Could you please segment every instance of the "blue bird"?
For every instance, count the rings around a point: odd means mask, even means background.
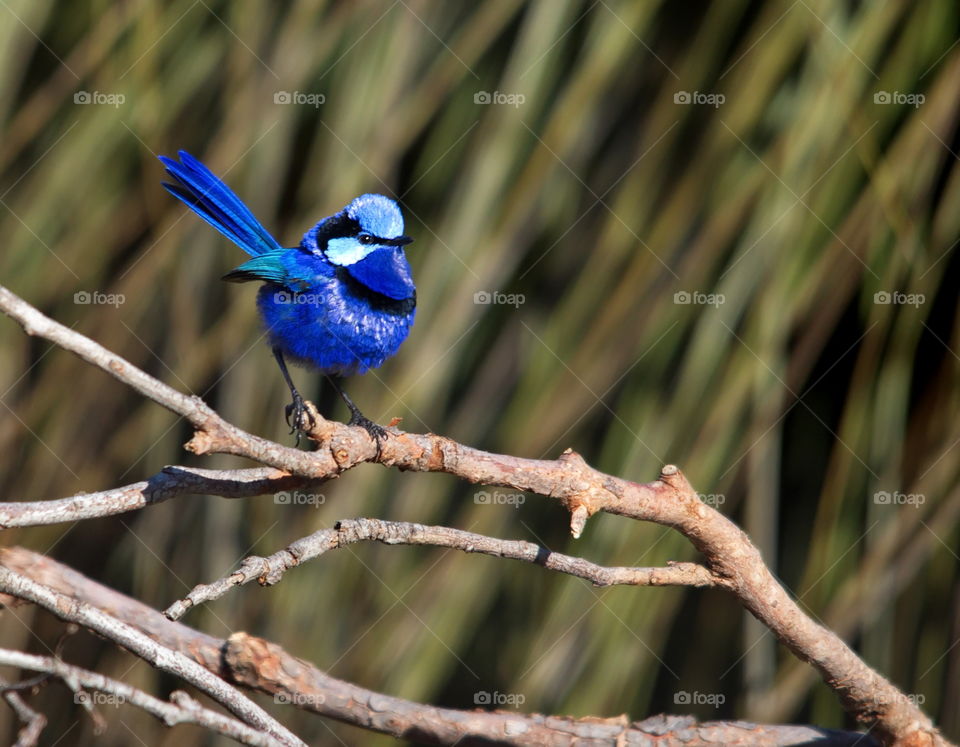
[[[387,432],[383,427],[366,418],[333,377],[345,377],[377,368],[396,352],[410,331],[415,316],[416,290],[403,247],[413,240],[403,234],[404,220],[396,201],[379,194],[362,194],[337,213],[323,219],[305,233],[298,247],[283,248],[252,214],[242,201],[210,169],[184,151],[179,152],[180,161],[160,155],[160,159],[176,183],[162,183],[166,189],[252,257],[222,277],[233,282],[262,281],[256,301],[275,357],[293,399],[286,409],[286,418],[299,443],[301,418],[307,411],[287,369],[286,360],[315,369],[326,375],[351,412],[350,424],[363,426],[377,443],[378,454]]]

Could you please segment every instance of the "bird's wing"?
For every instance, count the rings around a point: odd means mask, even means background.
[[[259,222],[237,195],[204,165],[184,151],[179,151],[180,161],[163,156],[159,157],[169,174],[176,180],[177,184],[163,183],[165,188],[189,207],[208,223],[251,255],[256,256],[281,249],[280,245]]]
[[[247,261],[223,276],[223,280],[234,282],[260,281],[280,284],[295,292],[301,290],[307,284],[304,279],[297,277],[292,273],[288,263],[284,261],[287,252],[298,250],[280,249],[261,254]]]

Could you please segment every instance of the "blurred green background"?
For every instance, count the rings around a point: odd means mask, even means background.
[[[4,0],[0,9],[0,281],[38,307],[181,390],[195,392],[242,428],[290,444],[281,413],[288,397],[255,315],[254,288],[219,282],[244,256],[162,190],[158,155],[188,149],[226,179],[285,246],[362,191],[381,191],[403,202],[419,299],[417,325],[397,357],[347,387],[367,414],[480,447],[530,457],[554,457],[571,446],[601,470],[638,481],[654,480],[662,463],[677,463],[708,500],[746,529],[803,608],[832,628],[960,739],[960,552],[958,295],[960,10],[955,2],[660,2],[535,0],[230,3],[216,1],[54,3],[49,0]],[[273,640],[338,677],[397,696],[469,710],[487,692],[513,696],[522,711],[641,718],[660,712],[850,726],[832,693],[724,593],[681,589],[602,589],[525,564],[431,549],[363,545],[339,551],[290,573],[277,588],[243,587],[183,620],[220,637],[241,629]],[[338,519],[364,516],[432,523],[533,542],[609,565],[651,565],[697,557],[683,537],[661,527],[598,515],[575,542],[559,505],[532,495],[517,506],[477,502],[477,488],[443,475],[407,474],[368,465],[325,485],[320,506],[193,496],[115,518],[4,533],[3,542],[35,548],[160,609],[249,554],[271,552]],[[183,422],[75,358],[0,321],[0,498],[48,499],[135,482],[170,464],[241,467],[241,459],[192,457],[180,448],[190,435]],[[29,700],[49,716],[47,744],[218,743],[192,726],[171,731],[133,708],[105,709],[109,729],[96,741],[91,721],[61,685],[51,684]],[[64,657],[163,695],[180,684],[83,632],[65,643]],[[23,606],[0,615],[0,645],[45,653],[64,629],[56,619]],[[311,744],[386,744],[392,741],[257,698]],[[346,411],[313,374],[296,370],[302,391],[340,419]],[[16,731],[9,709],[0,709],[6,739]]]

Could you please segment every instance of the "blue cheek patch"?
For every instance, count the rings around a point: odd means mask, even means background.
[[[361,260],[346,267],[347,272],[356,280],[377,293],[395,300],[402,300],[413,297],[415,289],[409,264],[401,249],[392,247],[380,247]]]
[[[363,259],[377,249],[376,244],[362,244],[353,237],[341,237],[327,240],[325,254],[329,261],[340,266],[349,266]]]

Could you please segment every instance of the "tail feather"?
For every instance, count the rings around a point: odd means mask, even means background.
[[[236,194],[204,165],[184,151],[179,151],[180,162],[164,156],[159,157],[169,174],[176,180],[177,184],[163,183],[164,187],[172,194],[182,201],[208,223],[251,255],[255,256],[282,248],[272,236],[260,223]]]

